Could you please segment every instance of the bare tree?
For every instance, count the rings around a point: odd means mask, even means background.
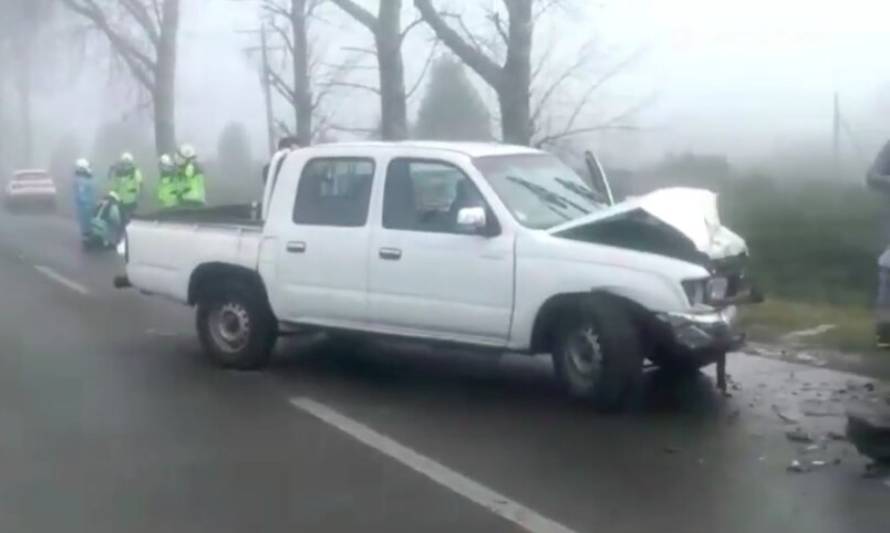
[[[531,144],[537,147],[552,145],[574,136],[608,130],[637,130],[636,126],[629,122],[651,99],[643,100],[607,117],[592,117],[589,112],[595,96],[601,88],[636,62],[643,53],[640,49],[596,75],[590,75],[595,70],[592,59],[595,55],[589,44],[574,55],[575,59],[547,76],[547,85],[541,85],[537,81],[545,77],[543,73],[547,65],[554,64],[551,47],[541,54],[533,71],[532,84]],[[554,104],[557,95],[568,88],[572,97],[564,112],[559,112]]]
[[[408,137],[407,113],[407,99],[410,93],[406,89],[402,46],[406,36],[420,21],[415,21],[403,29],[401,23],[402,0],[379,0],[378,13],[376,17],[370,12],[352,0],[330,0],[367,29],[373,35],[379,74],[379,88],[369,88],[379,95],[381,104],[381,137],[385,140],[400,140]],[[429,64],[429,59],[424,68],[424,72]],[[369,89],[367,86],[355,87]]]
[[[8,63],[7,67],[17,97],[16,108],[18,112],[18,137],[20,141],[18,158],[23,165],[31,164],[33,157],[33,130],[32,105],[34,73],[33,68],[36,57],[35,51],[41,38],[40,31],[48,16],[51,6],[50,0],[0,0],[0,11],[3,15],[0,19],[0,62]]]
[[[291,82],[286,81],[284,75],[274,70],[270,72],[271,81],[276,91],[292,105],[295,113],[296,136],[302,145],[309,145],[313,138],[313,116],[321,100],[314,100],[312,87],[313,79],[313,54],[309,44],[309,21],[323,0],[292,0],[282,3],[277,0],[264,0],[264,9],[272,16],[271,23],[273,30],[283,40],[293,77]]]
[[[502,0],[507,14],[506,28],[499,13],[490,11],[487,16],[497,33],[497,37],[506,48],[504,61],[501,65],[493,56],[494,43],[485,43],[474,37],[460,18],[456,17],[461,33],[448,21],[449,15],[438,11],[431,0],[413,0],[423,20],[429,25],[441,41],[453,51],[461,60],[478,74],[498,95],[502,127],[503,141],[510,143],[529,145],[532,139],[530,93],[532,77],[531,59],[535,20],[533,6],[536,0]],[[543,0],[544,5],[549,5],[554,0]]]
[[[107,39],[113,51],[123,62],[135,80],[149,94],[153,108],[155,133],[155,145],[158,153],[169,153],[174,151],[176,143],[175,118],[175,94],[177,51],[177,42],[180,18],[180,0],[61,0],[62,4],[90,21]]]

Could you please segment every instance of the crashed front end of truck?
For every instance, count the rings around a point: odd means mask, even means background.
[[[722,364],[726,353],[743,345],[746,336],[738,328],[738,305],[762,302],[763,295],[748,277],[748,249],[744,240],[720,223],[717,207],[717,194],[706,190],[685,188],[668,188],[616,204],[588,216],[554,228],[550,232],[553,236],[659,255],[699,265],[707,272],[706,276],[683,280],[682,285],[689,303],[687,312],[640,312],[638,316],[650,361],[657,366],[696,369],[711,363],[718,363],[718,377],[723,383],[726,375]]]

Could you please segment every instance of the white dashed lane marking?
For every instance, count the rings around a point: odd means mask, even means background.
[[[325,405],[308,398],[292,398],[291,402],[296,408],[309,414],[348,435],[354,439],[384,454],[454,492],[530,532],[541,533],[576,533],[571,529],[558,523],[472,479],[378,432],[371,428],[344,415]]]
[[[48,278],[57,283],[77,293],[85,296],[90,294],[90,290],[81,284],[67,278],[49,267],[39,265],[35,265],[34,268]]]

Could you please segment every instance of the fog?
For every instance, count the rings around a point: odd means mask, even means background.
[[[804,153],[831,154],[834,93],[838,93],[844,128],[840,141],[843,166],[856,174],[890,133],[890,124],[883,120],[890,108],[890,72],[884,67],[886,50],[890,50],[890,33],[884,28],[890,8],[877,1],[747,0],[648,0],[573,1],[549,11],[536,22],[535,53],[552,48],[541,76],[554,76],[583,49],[592,56],[588,67],[593,76],[628,58],[635,58],[597,92],[589,111],[590,117],[607,117],[625,108],[639,108],[629,119],[635,127],[572,137],[571,146],[597,148],[614,167],[641,168],[671,153],[723,154],[738,168],[771,168]],[[212,154],[225,124],[238,121],[247,127],[254,155],[267,152],[266,124],[258,72],[259,56],[244,49],[258,44],[258,34],[243,32],[260,26],[260,2],[220,0],[182,0],[176,92],[178,140],[195,144],[201,153]],[[142,124],[151,133],[151,113],[144,91],[140,91],[119,61],[110,60],[107,42],[84,21],[57,5],[49,25],[41,30],[40,68],[35,69],[34,106],[35,160],[29,164],[42,166],[61,137],[74,133],[87,148],[101,123],[124,119]],[[369,32],[331,5],[323,5],[311,29],[311,44],[328,63],[342,62],[349,56],[344,47],[373,47]],[[379,116],[377,95],[362,90],[336,90],[326,99],[325,108],[339,127],[373,128]],[[406,85],[414,85],[428,54],[433,32],[421,25],[410,34],[405,49]],[[463,14],[470,29],[483,28],[487,24],[482,7],[500,2],[439,1],[436,6]],[[14,122],[16,106],[8,62],[2,63],[3,119]],[[568,86],[547,112],[555,116],[564,115],[579,95],[580,85]],[[277,95],[273,104],[277,118],[292,125],[293,110]],[[474,73],[469,73],[492,110],[497,108],[497,98]],[[376,72],[362,68],[350,75],[350,81],[373,83]],[[413,121],[423,92],[422,88],[408,100],[409,121]],[[416,17],[412,2],[404,1],[402,20],[405,25]],[[340,131],[333,138],[348,139],[362,136]],[[17,129],[14,124],[3,128],[6,136]],[[374,0],[361,2],[376,12]],[[273,51],[273,61],[283,61],[280,52]],[[5,153],[6,160],[16,160],[15,154]],[[373,66],[373,56],[361,63]]]

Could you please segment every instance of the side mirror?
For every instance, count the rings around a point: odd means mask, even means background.
[[[459,210],[457,214],[457,227],[461,232],[471,234],[485,234],[488,226],[486,211],[484,207],[467,207]]]

